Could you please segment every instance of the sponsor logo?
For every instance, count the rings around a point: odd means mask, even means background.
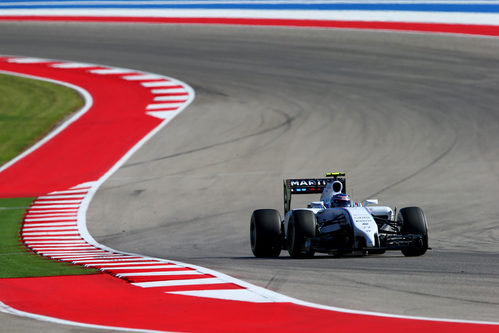
[[[330,181],[322,179],[301,179],[296,180],[290,180],[290,186],[294,187],[295,186],[322,186],[320,187],[326,186],[329,181],[330,183]]]

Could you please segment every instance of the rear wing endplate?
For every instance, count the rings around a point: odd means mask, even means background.
[[[290,209],[291,205],[291,201],[292,195],[297,194],[321,194],[325,187],[330,183],[338,182],[337,188],[334,191],[339,192],[346,193],[346,182],[345,173],[341,172],[335,172],[333,173],[327,173],[326,176],[328,178],[311,178],[289,179],[285,179],[283,183],[284,193],[284,213],[286,214]]]

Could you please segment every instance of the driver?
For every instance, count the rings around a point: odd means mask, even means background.
[[[348,195],[342,193],[338,193],[333,196],[331,200],[331,205],[330,203],[331,208],[340,207],[351,207],[351,201]]]

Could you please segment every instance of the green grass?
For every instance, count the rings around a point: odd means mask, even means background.
[[[89,269],[63,262],[52,260],[34,253],[25,247],[20,239],[19,233],[21,226],[24,213],[34,198],[15,198],[13,199],[0,199],[0,278],[29,277],[64,275],[91,274],[98,273],[93,269]]]
[[[0,74],[0,165],[10,160],[35,143],[68,115],[80,108],[83,104],[83,100],[74,90],[47,82]],[[36,254],[25,247],[21,241],[19,234],[24,213],[34,198],[15,198],[13,199],[0,199],[0,278],[52,276],[59,275],[94,274],[99,271],[49,259]]]
[[[0,166],[4,164],[35,143],[69,114],[80,108],[84,103],[82,97],[72,89],[48,82],[0,74]]]

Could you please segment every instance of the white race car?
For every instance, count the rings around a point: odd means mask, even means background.
[[[388,250],[401,250],[405,256],[421,256],[428,250],[428,230],[426,216],[420,207],[409,207],[400,209],[396,215],[390,207],[377,205],[377,200],[367,200],[363,204],[352,202],[346,194],[346,182],[345,173],[327,173],[326,178],[300,179],[284,179],[284,209],[285,217],[282,221],[279,211],[274,209],[259,209],[254,211],[251,217],[250,234],[251,248],[255,257],[278,257],[282,249],[286,249],[293,258],[308,258],[319,252],[337,256],[344,254],[381,254]],[[320,201],[311,202],[306,208],[291,209],[291,196],[297,194],[314,194],[321,194]]]

